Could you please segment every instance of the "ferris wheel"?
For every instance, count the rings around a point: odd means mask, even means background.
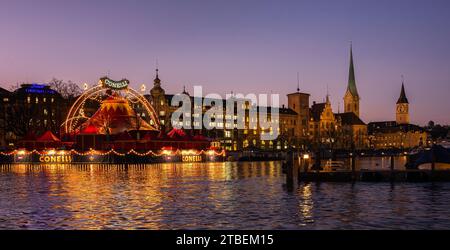
[[[61,133],[67,135],[72,135],[78,133],[81,129],[82,125],[91,118],[92,114],[86,111],[88,108],[86,103],[97,103],[99,107],[105,100],[119,98],[122,100],[126,100],[127,104],[131,107],[139,107],[139,112],[136,112],[136,117],[140,112],[140,117],[149,124],[153,130],[160,130],[160,124],[155,111],[152,106],[144,96],[135,90],[129,87],[129,82],[126,78],[119,81],[112,80],[107,77],[104,77],[99,80],[98,85],[88,89],[86,83],[84,93],[77,99],[69,110],[65,121],[61,126]]]

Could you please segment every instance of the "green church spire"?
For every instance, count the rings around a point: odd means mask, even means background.
[[[353,96],[358,97],[359,97],[358,92],[356,87],[356,83],[354,69],[353,57],[352,48],[352,43],[350,46],[350,61],[349,74],[348,85],[347,89]]]

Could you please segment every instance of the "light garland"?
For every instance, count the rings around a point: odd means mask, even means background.
[[[69,152],[76,155],[83,156],[107,156],[111,154],[115,155],[120,156],[134,155],[142,157],[149,156],[149,155],[158,157],[163,156],[191,155],[195,155],[197,156],[205,154],[211,156],[225,156],[225,150],[218,152],[214,150],[202,150],[198,151],[194,150],[181,150],[177,149],[176,151],[168,150],[162,150],[158,153],[153,152],[155,151],[150,150],[144,153],[137,152],[134,148],[125,153],[117,152],[114,148],[104,152],[91,149],[85,152],[80,152],[74,149],[68,151],[62,150],[57,151],[53,149],[41,152],[35,149],[31,151],[23,150],[17,150],[17,149],[10,152],[0,152],[0,155],[7,156],[17,155],[24,156],[28,156],[34,154],[36,154],[40,156],[45,155],[65,155]]]

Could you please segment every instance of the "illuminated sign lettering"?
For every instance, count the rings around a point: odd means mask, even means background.
[[[26,93],[37,94],[56,94],[56,92],[47,85],[32,83],[34,84],[29,84],[23,85],[21,86],[25,86],[24,88]]]
[[[69,155],[54,155],[48,156],[48,155],[46,156],[41,156],[39,157],[39,161],[42,163],[71,163],[72,161],[72,157]]]
[[[185,162],[202,162],[203,159],[201,155],[183,155],[182,157],[182,161]]]
[[[100,79],[102,86],[107,87],[113,89],[118,89],[118,90],[127,88],[129,84],[129,82],[127,79],[123,79],[119,81],[115,81],[110,79],[106,77]]]

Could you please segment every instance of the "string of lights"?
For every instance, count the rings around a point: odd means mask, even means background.
[[[158,157],[163,156],[189,155],[197,155],[197,156],[205,154],[211,156],[225,156],[225,150],[220,151],[218,152],[214,150],[199,150],[201,151],[193,150],[162,150],[159,152],[155,152],[151,150],[144,152],[139,152],[134,149],[132,149],[124,153],[119,152],[114,149],[110,149],[109,151],[100,151],[92,149],[88,151],[84,152],[80,152],[74,149],[68,150],[47,150],[39,151],[35,149],[30,151],[26,150],[14,150],[10,152],[0,152],[0,155],[7,156],[19,155],[24,156],[35,154],[40,155],[62,155],[73,154],[81,156],[107,156],[113,154],[119,156],[135,155],[142,157],[149,156],[149,155]]]

